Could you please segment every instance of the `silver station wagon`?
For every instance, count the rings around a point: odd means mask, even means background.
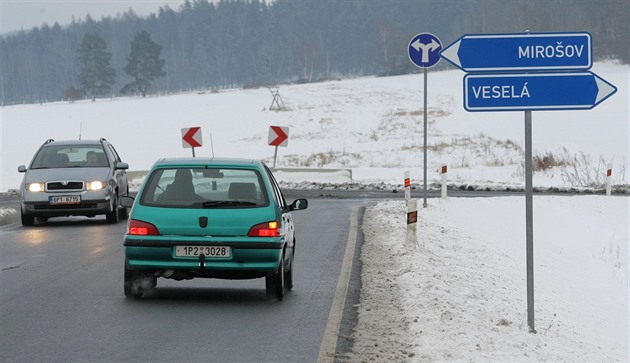
[[[21,186],[21,221],[24,226],[33,226],[36,220],[43,222],[52,217],[73,216],[82,216],[93,217],[97,215],[105,215],[108,223],[116,223],[122,218],[127,218],[127,209],[119,205],[118,198],[128,194],[128,184],[126,172],[128,165],[122,161],[113,146],[106,140],[102,138],[98,140],[83,140],[61,141],[47,140],[36,153],[29,167],[20,164],[18,171],[25,174]]]

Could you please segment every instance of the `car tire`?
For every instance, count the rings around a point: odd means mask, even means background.
[[[282,256],[279,266],[276,272],[270,275],[266,276],[265,280],[266,284],[266,293],[267,299],[274,299],[280,301],[284,298],[285,284],[285,271],[284,256]]]
[[[25,214],[21,208],[21,222],[23,226],[28,227],[33,226],[35,221],[35,217],[30,215]]]
[[[118,199],[117,194],[115,194],[114,197],[111,202],[112,203],[111,208],[111,212],[106,213],[106,217],[107,223],[114,224],[118,223],[120,219],[119,220]]]
[[[128,217],[128,209],[126,207],[122,207],[120,208],[119,209],[119,220],[126,220]]]
[[[285,288],[288,292],[289,291],[293,289],[293,273],[295,260],[293,255],[290,263],[290,267],[287,271],[285,268],[284,278],[285,282],[284,281]]]

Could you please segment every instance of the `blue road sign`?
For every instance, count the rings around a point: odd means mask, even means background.
[[[469,74],[464,77],[464,106],[467,111],[515,111],[538,110],[568,110],[591,109],[615,93],[618,88],[591,72],[579,72],[577,73],[544,73],[522,74]]]
[[[520,34],[490,34],[464,35],[441,52],[441,56],[459,68],[467,72],[506,72],[556,70],[589,70],[592,65],[592,42],[590,33],[542,33]]]
[[[442,49],[442,43],[436,36],[430,33],[420,33],[413,37],[409,43],[408,48],[408,55],[411,62],[418,67],[423,68],[429,68],[435,66],[441,58],[439,53]]]

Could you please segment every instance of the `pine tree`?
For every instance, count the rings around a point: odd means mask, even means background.
[[[139,91],[144,98],[151,86],[151,82],[157,78],[167,75],[163,70],[166,60],[160,59],[162,47],[152,41],[148,32],[142,31],[137,34],[131,44],[131,54],[128,60],[128,64],[124,68],[125,73],[134,79],[131,83],[129,83],[122,88],[121,93]]]
[[[86,33],[82,40],[80,48],[77,51],[79,60],[83,66],[82,70],[79,76],[79,81],[81,85],[81,92],[84,94],[90,94],[94,102],[97,95],[102,95],[110,92],[115,81],[115,70],[109,66],[112,54],[106,51],[107,47],[106,42],[96,33]]]

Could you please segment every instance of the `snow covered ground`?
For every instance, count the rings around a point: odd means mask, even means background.
[[[354,349],[347,361],[539,361],[604,362],[629,360],[628,343],[629,148],[629,67],[610,63],[597,63],[591,70],[619,88],[617,93],[591,111],[533,112],[533,155],[544,165],[534,175],[534,186],[602,190],[609,163],[613,171],[612,181],[621,196],[534,197],[536,334],[528,333],[526,319],[524,197],[431,200],[428,208],[420,210],[417,247],[405,247],[405,208],[402,201],[386,201],[367,208],[364,224],[363,289]],[[195,154],[255,158],[273,161],[274,148],[267,145],[269,125],[290,127],[289,147],[278,149],[278,167],[322,167],[352,170],[351,182],[345,173],[327,173],[328,188],[399,188],[408,169],[416,189],[422,179],[422,75],[410,75],[384,78],[366,78],[279,87],[287,111],[269,111],[272,97],[268,89],[201,91],[159,97],[127,98],[5,106],[1,109],[0,192],[18,188],[22,176],[15,170],[19,164],[28,164],[36,149],[47,139],[108,138],[134,171],[147,170],[158,157],[191,155],[181,144],[181,128],[201,125],[204,145]],[[462,71],[429,72],[428,182],[437,183],[440,179],[439,168],[446,163],[450,185],[471,185],[482,188],[522,188],[524,184],[524,117],[522,112],[466,113],[462,105]],[[284,185],[315,188],[308,174],[277,172]],[[0,208],[0,216],[16,212]]]
[[[22,175],[16,172],[17,165],[28,164],[38,147],[47,139],[90,139],[107,138],[133,170],[147,170],[157,158],[168,156],[190,156],[191,150],[182,148],[181,128],[196,126],[202,127],[203,146],[196,149],[196,155],[230,156],[273,160],[274,148],[268,145],[269,125],[290,127],[288,147],[279,147],[277,167],[311,167],[352,168],[354,182],[402,184],[404,171],[409,170],[415,183],[422,179],[423,102],[421,74],[394,77],[357,79],[307,84],[280,86],[279,91],[288,111],[270,111],[272,96],[267,88],[213,92],[207,91],[157,97],[100,99],[95,102],[85,101],[6,106],[2,108],[0,191],[18,188]],[[443,164],[448,165],[450,182],[495,186],[522,186],[524,170],[524,112],[466,112],[463,108],[463,72],[455,71],[430,72],[428,86],[428,180],[440,181],[438,170]],[[618,87],[617,93],[591,111],[533,111],[533,141],[534,157],[552,156],[556,166],[535,174],[535,186],[576,187],[604,184],[606,165],[613,164],[613,184],[627,186],[630,182],[628,166],[628,66],[597,62],[592,71]]]
[[[481,362],[628,362],[628,244],[629,203],[627,197],[583,196],[534,197],[534,226],[535,326],[537,334],[528,333],[526,297],[525,201],[523,197],[485,198],[454,198],[430,201],[428,208],[420,210],[416,245],[406,245],[406,207],[403,201],[384,202],[367,209],[363,226],[365,241],[361,255],[363,266],[361,302],[353,352],[342,359],[349,362],[436,362],[440,361]]]

